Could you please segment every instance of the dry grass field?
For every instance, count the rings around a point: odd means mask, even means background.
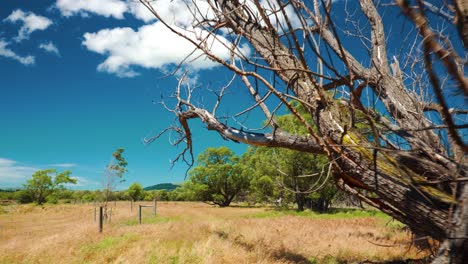
[[[43,207],[30,205],[13,205],[0,207],[0,263],[237,263],[378,263],[421,258],[427,256],[428,251],[420,251],[408,245],[411,238],[410,234],[401,229],[401,224],[393,222],[387,217],[379,213],[374,215],[363,212],[342,213],[319,215],[309,212],[300,213],[276,211],[268,208],[247,208],[243,207],[219,208],[200,203],[192,203],[158,202],[158,216],[152,216],[150,208],[144,208],[143,224],[139,225],[137,219],[137,210],[130,211],[130,204],[126,202],[119,202],[113,212],[112,222],[104,225],[104,233],[98,233],[98,224],[94,220],[94,207],[90,205],[47,205]],[[396,246],[384,247],[375,244]]]

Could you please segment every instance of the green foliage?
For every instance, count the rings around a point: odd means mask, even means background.
[[[96,200],[96,198],[94,194],[95,193],[91,193],[92,192],[88,193],[85,193],[81,198],[82,201],[85,202],[91,202],[95,200]]]
[[[270,176],[262,175],[264,176],[255,177],[251,180],[250,185],[252,193],[255,194],[255,198],[254,198],[256,202],[266,202],[270,200],[274,195],[275,185],[273,180]]]
[[[142,186],[138,183],[133,183],[129,188],[127,191],[128,196],[133,200],[136,201],[143,199],[145,196],[145,192]]]
[[[157,192],[155,191],[148,191],[144,192],[144,201],[153,201],[151,200],[157,199]]]
[[[293,201],[297,204],[298,210],[301,211],[308,207],[321,212],[327,211],[338,191],[334,184],[330,175],[327,175],[327,169],[328,161],[326,156],[306,153],[302,152],[279,148],[258,147],[249,149],[245,156],[248,161],[249,167],[254,168],[253,178],[251,182],[251,193],[250,197],[257,202],[274,201],[280,197],[283,202]],[[308,132],[304,125],[297,120],[292,114],[286,114],[277,118],[279,127],[289,133],[297,135],[307,135]],[[300,113],[305,113],[303,107],[297,103],[293,103],[296,110]],[[313,123],[310,118],[305,120],[313,127]]]
[[[301,212],[307,207],[323,212],[328,209],[338,190],[329,175],[327,179],[327,160],[325,156],[310,154],[284,149],[266,148],[260,147],[258,148],[249,150],[248,154],[249,166],[254,169],[253,178],[251,182],[251,197],[257,202],[274,201],[280,197],[282,198],[283,202],[294,201]]]
[[[169,201],[170,199],[169,200],[170,196],[169,198],[169,192],[165,190],[158,190],[160,191],[156,191],[156,195],[158,199],[158,200],[163,201]]]
[[[8,190],[0,190],[0,200],[18,200],[16,199],[17,193],[21,190],[9,189],[11,190],[6,189]]]
[[[308,195],[307,198],[310,202],[310,205],[311,209],[320,212],[324,212],[328,211],[330,207],[332,202],[336,196],[338,192],[338,190],[332,180],[327,180],[329,181],[325,182],[321,189]]]
[[[162,184],[158,184],[150,186],[144,188],[144,190],[148,191],[151,190],[165,190],[170,191],[174,190],[179,187],[180,187],[180,185],[169,183],[160,183]]]
[[[112,155],[117,163],[109,165],[109,170],[113,171],[117,176],[117,177],[122,178],[123,174],[127,172],[126,166],[128,165],[128,164],[122,154],[124,151],[124,149],[122,148],[118,148]]]
[[[101,253],[106,250],[118,246],[124,245],[130,242],[137,241],[139,236],[133,233],[127,233],[119,236],[107,236],[98,242],[87,244],[81,248],[81,252],[89,254],[90,253]]]
[[[16,200],[19,202],[23,204],[30,203],[34,202],[34,198],[32,192],[31,192],[27,190],[22,190],[15,192],[14,200]]]
[[[59,200],[59,195],[58,197],[57,193],[53,193],[49,195],[46,198],[47,203],[56,204],[57,204]]]
[[[229,206],[232,201],[238,194],[247,190],[249,186],[251,170],[227,147],[222,147],[218,148],[207,148],[204,152],[199,155],[197,160],[198,166],[191,170],[189,180],[182,185],[181,190],[181,197],[190,200],[199,200],[209,202],[222,206]]]
[[[162,190],[157,190],[153,191],[154,197],[156,197],[157,200],[162,201],[184,201],[187,199],[183,199],[181,196],[179,189],[177,189],[172,191]],[[180,185],[177,186],[180,187]]]
[[[57,173],[56,169],[46,169],[37,171],[33,174],[31,179],[26,182],[25,187],[25,192],[32,197],[33,201],[39,204],[43,204],[46,200],[48,196],[54,194],[58,191],[64,189],[64,184],[68,183],[75,184],[77,180],[70,177],[72,171],[65,171],[61,173]],[[54,178],[48,174],[55,174]]]
[[[74,199],[74,196],[75,192],[71,190],[63,189],[65,190],[60,190],[56,192],[57,198],[59,199],[63,199],[70,200]]]
[[[182,186],[179,189],[178,196],[181,200],[188,201],[210,201],[209,188],[207,184],[198,183],[197,184],[196,179],[192,180],[191,176],[188,181],[184,182]]]
[[[117,197],[112,197],[116,195],[113,191],[117,182],[124,182],[123,176],[127,171],[126,167],[128,164],[122,154],[124,152],[124,148],[119,148],[112,154],[113,158],[110,163],[107,167],[104,177],[105,177],[105,186],[103,194],[103,199],[105,202],[105,213],[107,216],[107,202],[113,199],[117,199]]]

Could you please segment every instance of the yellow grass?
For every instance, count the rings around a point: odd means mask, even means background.
[[[29,205],[3,207],[4,214],[0,214],[0,263],[236,263],[332,263],[374,261],[386,261],[425,257],[429,252],[419,252],[413,247],[408,250],[407,244],[411,239],[410,234],[393,226],[384,225],[388,219],[381,217],[325,217],[310,215],[281,214],[269,211],[265,208],[217,208],[201,203],[158,202],[158,216],[152,217],[152,208],[144,208],[143,225],[138,225],[136,205],[131,213],[129,202],[119,202],[113,212],[112,223],[105,224],[103,234],[98,233],[98,224],[94,220],[94,207],[90,205],[61,205],[40,207]],[[398,244],[402,246],[384,247],[375,245],[375,243],[387,245]]]

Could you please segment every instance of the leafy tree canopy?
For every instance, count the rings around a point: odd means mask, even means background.
[[[143,199],[145,196],[145,192],[142,186],[138,183],[133,183],[129,188],[127,191],[128,195],[132,200],[137,201]]]
[[[46,169],[37,171],[33,174],[31,179],[26,182],[25,186],[26,190],[30,193],[35,202],[39,204],[43,204],[48,196],[51,195],[59,190],[64,189],[64,184],[69,183],[76,184],[76,179],[70,177],[72,172],[68,170],[63,172],[59,173],[54,169]],[[52,176],[50,174],[56,174]]]
[[[242,163],[240,158],[233,153],[228,147],[221,147],[219,148],[208,148],[198,156],[198,166],[194,168],[190,171],[190,180],[182,187],[187,196],[193,199],[201,200],[222,206],[229,206],[235,196],[244,191],[249,187],[250,177],[251,170],[246,165]]]

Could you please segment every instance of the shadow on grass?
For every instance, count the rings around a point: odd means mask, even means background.
[[[360,264],[427,264],[431,263],[432,259],[428,258],[424,258],[426,259],[410,259],[394,261],[388,261],[380,262],[368,261],[360,262]]]
[[[220,239],[226,240],[237,246],[239,246],[250,252],[255,250],[261,248],[268,251],[269,249],[268,245],[262,242],[255,244],[244,241],[242,234],[235,237],[231,236],[227,233],[223,231],[214,231],[213,233],[217,235]],[[315,263],[304,256],[282,248],[275,250],[270,250],[269,254],[273,259],[287,261],[295,263],[306,264],[310,264]]]
[[[289,209],[275,208],[269,208],[261,212],[251,213],[244,215],[244,217],[249,218],[270,218],[286,216],[295,216],[311,218],[318,219],[341,219],[346,218],[369,217],[376,217],[385,220],[389,220],[392,218],[387,215],[381,212],[373,210],[353,209],[345,208],[347,209],[338,208],[334,208],[329,211],[325,213],[320,213],[313,211],[308,210],[302,211],[293,210]]]
[[[329,215],[340,214],[361,215],[371,216],[378,215],[385,215],[385,214],[377,210],[368,209],[354,208],[329,208],[327,211],[321,212],[310,210],[307,209],[303,211],[300,211],[296,209],[285,208],[279,207],[272,207],[267,209],[267,211],[286,212],[299,213],[297,214],[306,213],[320,215]]]
[[[334,256],[328,255],[322,259],[318,259],[314,257],[309,258],[305,256],[286,249],[283,247],[276,249],[270,248],[268,244],[266,244],[262,241],[255,243],[251,243],[246,241],[242,235],[233,236],[233,235],[221,230],[216,230],[211,233],[217,235],[221,239],[229,242],[244,249],[249,252],[260,250],[266,251],[268,256],[274,260],[279,261],[283,261],[295,263],[306,264],[316,264],[320,263],[333,264],[349,263],[372,264],[427,264],[431,262],[431,259],[427,258],[423,259],[412,259],[388,261],[375,261],[349,262],[345,260],[336,259]]]

